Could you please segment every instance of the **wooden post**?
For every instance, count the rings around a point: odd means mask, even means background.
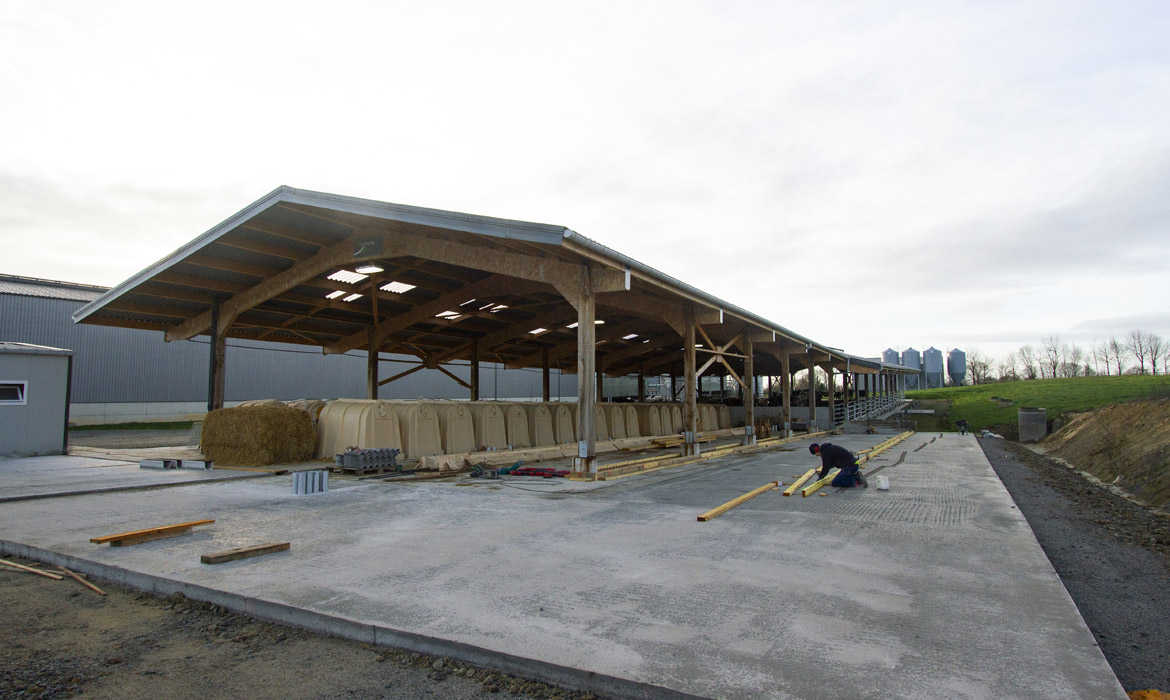
[[[211,312],[208,398],[207,411],[211,411],[223,408],[224,403],[225,385],[226,337],[225,329],[219,329],[219,301],[213,304]]]
[[[808,385],[809,391],[808,395],[809,421],[808,425],[810,432],[816,430],[817,423],[816,416],[816,392],[815,388],[816,380],[815,366],[813,362],[810,349],[807,355],[808,367]]]
[[[684,436],[683,455],[694,455],[699,443],[695,442],[697,431],[697,388],[695,343],[696,337],[695,322],[693,310],[688,308],[685,322],[684,345],[684,372],[685,400],[683,408]]]
[[[640,370],[638,374],[637,398],[639,402],[645,401],[645,374],[644,370]]]
[[[546,403],[550,401],[550,378],[549,355],[549,350],[548,346],[542,346],[542,400]]]
[[[367,349],[367,399],[378,399],[379,363],[379,354],[375,347],[377,330],[375,324],[371,324],[368,330],[369,334]]]
[[[470,366],[469,397],[471,401],[478,401],[480,397],[480,368],[478,348],[478,342],[473,341],[470,353]]]
[[[596,372],[596,400],[599,402],[605,402],[604,389],[604,373],[601,367],[599,366]]]
[[[851,378],[850,363],[847,358],[845,370],[842,375],[842,394],[844,410],[843,413],[843,423],[847,424],[850,419],[850,384]]]
[[[782,358],[782,413],[784,437],[791,437],[791,412],[792,376],[790,359],[789,354],[785,351]]]
[[[834,373],[831,363],[826,363],[823,368],[826,374],[827,380],[827,398],[829,418],[829,427],[835,427],[835,397],[834,390],[835,380]]]
[[[744,357],[744,373],[743,380],[746,385],[744,393],[745,423],[745,445],[755,444],[755,396],[756,398],[754,367],[754,345],[750,332],[745,334],[746,338],[743,345]]]
[[[379,377],[378,326],[379,315],[378,308],[378,285],[376,275],[371,275],[370,282],[370,296],[372,321],[369,327],[367,346],[367,399],[378,399]]]
[[[591,285],[589,273],[585,271],[581,293],[576,304],[578,315],[577,338],[577,362],[578,406],[577,417],[578,453],[573,465],[574,475],[590,478],[595,474],[596,435],[594,417],[596,397],[593,379],[596,372],[596,298]]]

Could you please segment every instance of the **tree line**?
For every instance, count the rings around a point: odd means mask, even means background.
[[[978,350],[971,350],[967,356],[968,381],[973,384],[983,384],[998,381],[1024,380],[1086,376],[1134,374],[1170,374],[1170,345],[1159,335],[1141,330],[1133,330],[1125,337],[1112,337],[1086,347],[1073,343],[1063,343],[1056,334],[1045,337],[1038,346],[1024,345],[996,361]]]

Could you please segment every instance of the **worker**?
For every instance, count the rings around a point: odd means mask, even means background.
[[[842,488],[851,488],[859,484],[862,488],[867,488],[868,484],[865,478],[861,473],[855,455],[844,447],[830,443],[818,444],[814,443],[809,446],[809,450],[812,455],[822,457],[822,467],[819,474],[819,478],[824,479],[831,469],[836,468],[841,470],[829,485]]]
[[[968,428],[968,422],[964,419],[960,419],[955,423],[961,435],[966,435]]]

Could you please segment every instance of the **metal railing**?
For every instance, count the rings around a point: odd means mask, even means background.
[[[835,402],[833,408],[833,425],[839,425],[846,422],[877,417],[894,408],[901,399],[897,396],[881,396],[879,397],[867,397],[856,400],[850,400],[847,404],[843,402]]]

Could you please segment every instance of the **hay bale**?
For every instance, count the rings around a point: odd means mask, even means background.
[[[208,413],[203,424],[200,448],[204,455],[214,462],[242,466],[256,466],[309,460],[313,458],[316,436],[311,417],[306,411],[279,404],[268,404],[220,409]]]

